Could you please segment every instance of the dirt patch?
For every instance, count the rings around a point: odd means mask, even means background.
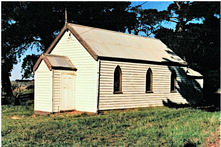
[[[76,111],[71,111],[67,112],[55,113],[54,114],[46,113],[38,114],[34,114],[28,117],[36,118],[37,117],[42,117],[47,115],[52,117],[57,116],[62,116],[60,117],[67,116],[77,115],[88,116],[95,115],[95,113],[88,112]],[[12,119],[22,119],[26,116],[22,115],[22,117],[19,117],[15,115],[10,118]]]
[[[13,119],[22,119],[26,116],[22,115],[21,117],[19,117],[15,115],[12,117],[10,118]]]
[[[14,115],[14,116],[10,118],[14,119],[23,119],[19,117]]]
[[[36,115],[34,114],[30,117],[36,118]]]
[[[73,110],[71,111],[65,111],[52,113],[40,111],[35,111],[35,114],[32,115],[32,117],[41,116],[47,116],[45,115],[50,116],[63,116],[78,115],[87,116],[91,115],[95,115],[96,113],[89,112],[85,112]]]
[[[212,133],[209,137],[205,138],[205,145],[208,147],[220,147],[221,146],[220,137],[220,128],[221,126],[219,126],[216,132],[212,132]]]

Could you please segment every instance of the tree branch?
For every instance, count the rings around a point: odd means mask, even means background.
[[[178,19],[178,17],[167,17],[170,18],[174,18]]]
[[[168,20],[175,23],[179,23],[179,22],[172,20]]]
[[[181,8],[181,7],[178,3],[177,1],[174,1],[178,8],[179,11]]]

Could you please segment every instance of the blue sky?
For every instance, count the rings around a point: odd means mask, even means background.
[[[131,1],[131,6],[135,6],[143,4],[141,7],[143,8],[141,9],[157,9],[159,11],[166,10],[168,6],[172,3],[174,2],[170,1],[146,1],[148,2],[144,1]],[[21,79],[21,67],[23,59],[26,55],[35,54],[41,54],[41,53],[36,51],[36,50],[33,49],[33,50],[25,52],[25,53],[20,60],[17,65],[14,65],[14,68],[12,72],[11,73],[12,77],[11,75],[10,80],[12,80],[12,81],[17,79]],[[168,23],[163,25],[165,26],[163,27],[173,28],[176,26],[172,23]],[[144,4],[142,3],[147,2]]]
[[[148,2],[144,1],[131,1],[131,6],[135,6],[143,4],[141,7],[143,8],[141,9],[157,9],[159,11],[166,10],[168,6],[172,3],[174,2],[172,1],[146,1]],[[142,3],[147,2],[144,4]]]

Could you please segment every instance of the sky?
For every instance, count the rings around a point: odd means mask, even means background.
[[[159,11],[166,10],[168,6],[172,3],[174,2],[171,1],[131,1],[131,6],[135,6],[143,4],[141,7],[143,9],[157,9]],[[41,54],[41,52],[37,52],[37,51],[33,49],[34,50],[28,51],[26,51],[18,63],[19,64],[14,65],[14,67],[11,73],[11,75],[10,80],[13,81],[17,79],[21,79],[21,68],[22,62],[25,56],[27,55],[34,54],[39,54],[37,55]],[[173,28],[176,26],[172,23],[168,23],[163,25],[165,26],[163,27]],[[143,34],[138,34],[141,35]]]
[[[172,3],[174,2],[172,1],[131,1],[131,6],[135,6],[143,4],[141,7],[143,8],[141,9],[157,9],[159,11],[166,10],[168,6]]]

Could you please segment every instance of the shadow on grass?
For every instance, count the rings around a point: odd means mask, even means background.
[[[182,108],[191,107],[191,105],[189,104],[180,104],[170,101],[172,100],[167,99],[167,102],[163,100],[164,101],[162,101],[164,106],[171,108]]]
[[[172,100],[167,99],[167,101],[165,101],[163,100],[162,102],[164,106],[171,108],[178,108],[176,109],[181,108],[189,108],[198,109],[209,112],[213,112],[220,111],[220,108],[218,104],[218,106],[216,105],[211,105],[211,103],[207,103],[206,101],[202,101],[205,102],[200,105],[195,104],[189,105],[191,104],[180,104],[170,101]],[[219,104],[221,103],[216,102]]]
[[[188,142],[183,146],[186,147],[196,147],[198,145],[196,143]]]

